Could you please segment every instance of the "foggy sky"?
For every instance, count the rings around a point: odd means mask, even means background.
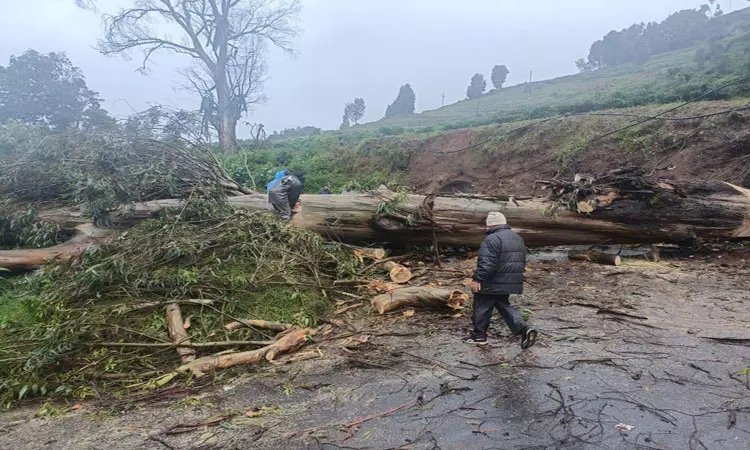
[[[513,85],[527,80],[532,69],[534,81],[575,73],[574,59],[585,57],[591,43],[613,29],[621,29],[635,22],[659,21],[678,9],[697,8],[702,0],[462,0],[304,0],[299,25],[305,30],[296,40],[297,56],[293,57],[279,51],[272,52],[265,92],[269,99],[267,103],[258,107],[244,120],[264,123],[269,131],[287,127],[313,125],[332,130],[340,125],[344,103],[358,97],[365,98],[367,109],[364,122],[381,118],[387,105],[394,99],[400,85],[409,82],[415,90],[417,111],[440,107],[442,93],[447,104],[463,99],[470,77],[480,71],[488,78],[494,64],[506,64],[510,71],[507,84]],[[177,108],[195,109],[198,103],[189,93],[178,90],[179,76],[174,70],[188,62],[184,56],[160,54],[154,58],[148,76],[135,72],[141,63],[136,53],[130,62],[122,58],[102,56],[93,48],[103,32],[99,14],[77,9],[74,0],[36,0],[32,1],[0,0],[0,65],[7,64],[9,56],[33,48],[41,52],[66,51],[72,62],[83,70],[90,88],[99,91],[106,101],[104,107],[119,118],[157,103]],[[112,12],[129,0],[99,0],[100,10]],[[746,6],[739,0],[723,0],[724,12]]]

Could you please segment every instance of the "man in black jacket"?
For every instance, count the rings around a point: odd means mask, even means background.
[[[473,333],[464,340],[468,343],[487,345],[487,333],[494,308],[498,310],[514,335],[521,335],[521,346],[524,350],[535,344],[537,331],[523,320],[519,311],[509,303],[509,295],[523,293],[523,280],[526,257],[526,249],[522,238],[508,227],[505,216],[498,212],[490,212],[486,220],[487,236],[479,249],[477,268],[473,276],[472,289],[474,293]]]
[[[291,220],[292,210],[296,207],[303,189],[304,183],[304,172],[299,170],[295,170],[280,179],[269,191],[269,198],[270,202],[282,221],[287,221]]]

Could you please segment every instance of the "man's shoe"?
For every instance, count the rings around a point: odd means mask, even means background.
[[[521,342],[521,349],[527,349],[531,347],[535,344],[538,332],[534,327],[529,327],[521,333],[522,337]]]
[[[475,337],[474,335],[470,335],[465,338],[464,337],[464,342],[480,346],[483,346],[488,344],[487,338],[485,337]]]

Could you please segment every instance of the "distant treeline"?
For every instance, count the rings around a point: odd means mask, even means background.
[[[724,29],[715,19],[723,15],[721,8],[716,2],[715,7],[704,5],[698,9],[689,9],[680,11],[673,14],[660,23],[655,22],[635,24],[620,31],[611,31],[601,39],[596,41],[591,45],[587,59],[579,59],[576,63],[580,71],[585,71],[608,67],[612,67],[631,62],[645,62],[650,56],[683,49],[709,39],[722,39],[729,31]]]
[[[267,138],[270,140],[279,140],[297,137],[302,137],[313,136],[321,134],[322,129],[317,127],[311,126],[306,126],[302,127],[298,126],[294,128],[286,128],[279,132],[275,131]]]

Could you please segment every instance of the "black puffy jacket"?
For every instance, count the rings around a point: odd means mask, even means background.
[[[526,257],[526,249],[523,239],[506,225],[490,229],[479,250],[477,268],[472,279],[481,284],[481,294],[521,294],[523,290],[523,279]]]

